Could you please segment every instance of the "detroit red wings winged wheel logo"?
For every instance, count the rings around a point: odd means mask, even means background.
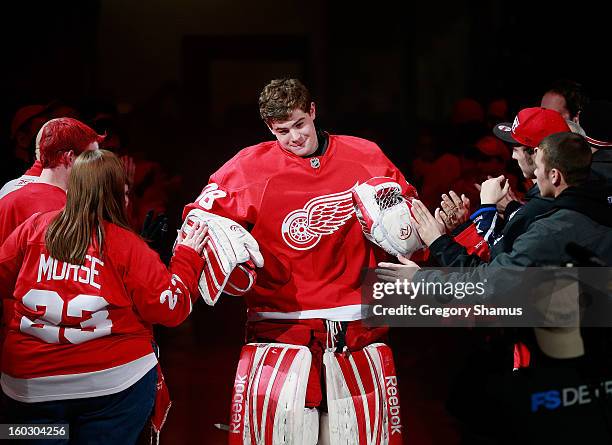
[[[282,236],[287,245],[296,250],[307,250],[315,247],[323,236],[333,234],[353,216],[354,210],[351,195],[352,188],[346,191],[314,198],[307,202],[303,208],[291,212],[284,219],[282,225]]]
[[[406,225],[405,227],[400,228],[400,232],[398,236],[399,239],[403,240],[407,240],[412,234],[412,228],[410,225]]]

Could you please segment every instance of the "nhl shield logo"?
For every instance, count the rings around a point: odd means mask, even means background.
[[[318,157],[316,157],[310,159],[310,164],[313,169],[318,169],[320,166],[320,161]]]

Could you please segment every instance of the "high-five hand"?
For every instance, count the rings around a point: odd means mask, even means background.
[[[446,227],[448,233],[452,232],[457,227],[468,219],[470,211],[470,201],[463,193],[460,198],[452,189],[448,194],[443,194],[442,196],[440,216]]]
[[[445,226],[440,215],[440,208],[435,210],[435,218],[420,200],[412,200],[413,205],[412,210],[417,230],[423,242],[428,246],[429,246],[438,238],[445,233]]]
[[[401,264],[382,262],[378,264],[378,267],[375,271],[379,280],[384,281],[395,282],[399,280],[412,280],[414,275],[420,268],[416,263],[400,255],[398,258]]]

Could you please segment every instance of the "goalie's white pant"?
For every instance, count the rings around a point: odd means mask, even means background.
[[[234,385],[230,418],[229,443],[235,445],[313,445],[317,444],[346,445],[362,444],[367,445],[401,445],[402,435],[397,379],[390,349],[382,343],[370,345],[360,351],[339,354],[331,351],[325,351],[324,359],[327,388],[328,414],[322,415],[320,425],[317,409],[305,408],[305,397],[311,358],[308,347],[276,343],[254,343],[243,346]]]

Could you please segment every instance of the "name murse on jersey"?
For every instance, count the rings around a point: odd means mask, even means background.
[[[90,285],[99,290],[101,285],[95,281],[100,272],[98,266],[103,267],[104,263],[99,259],[89,255],[85,255],[85,263],[82,265],[76,265],[63,262],[46,255],[43,252],[40,257],[38,269],[37,282],[45,280],[50,281],[71,280],[77,282]]]

